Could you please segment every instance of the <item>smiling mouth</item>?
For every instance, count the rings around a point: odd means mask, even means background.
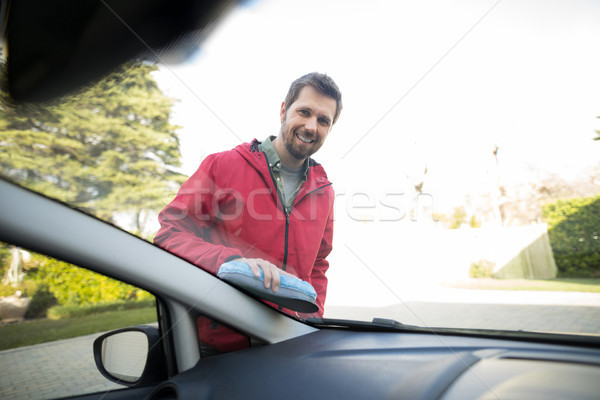
[[[301,141],[308,144],[312,143],[316,140],[312,139],[311,139],[298,133],[296,133],[296,137]]]

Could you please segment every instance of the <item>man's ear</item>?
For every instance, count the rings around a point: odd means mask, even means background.
[[[280,110],[280,121],[282,124],[285,118],[285,116],[286,108],[285,101],[283,102],[282,102]]]

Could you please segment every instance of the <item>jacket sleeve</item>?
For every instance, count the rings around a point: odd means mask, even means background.
[[[334,196],[332,188],[331,193],[330,211],[319,250],[313,268],[311,275],[311,282],[317,294],[317,304],[319,309],[316,313],[318,317],[322,317],[324,312],[324,303],[325,303],[328,280],[326,276],[326,273],[329,267],[329,263],[326,258],[332,250],[333,232],[333,217],[334,209],[333,205],[335,196]]]
[[[241,256],[241,250],[216,243],[212,243],[207,240],[211,235],[211,230],[216,229],[217,222],[213,208],[213,198],[216,188],[213,172],[218,162],[217,155],[211,155],[204,160],[197,171],[183,184],[174,200],[163,209],[159,215],[160,228],[154,239],[154,243],[164,249],[183,258],[209,272],[215,274],[222,263],[232,256]]]

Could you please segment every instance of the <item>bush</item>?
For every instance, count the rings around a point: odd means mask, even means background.
[[[57,300],[46,285],[38,285],[30,281],[26,281],[15,287],[11,285],[0,285],[0,297],[12,296],[19,291],[21,292],[21,297],[29,297],[31,300],[24,316],[27,319],[45,317],[47,309],[57,304]]]
[[[495,263],[488,260],[483,259],[476,262],[471,263],[469,271],[469,276],[472,278],[490,278],[494,276],[494,271]]]
[[[600,277],[600,196],[562,200],[542,206],[543,217],[548,226],[548,232],[556,264],[561,277]]]
[[[77,305],[112,302],[119,300],[141,300],[154,298],[151,294],[135,287],[94,272],[60,261],[42,256],[36,255],[33,260],[36,266],[28,271],[26,278],[38,284],[47,286],[49,291],[54,295],[59,305]]]
[[[154,304],[154,297],[148,292],[127,284],[88,270],[51,258],[39,254],[31,253],[31,259],[24,265],[25,277],[23,283],[16,287],[9,285],[0,285],[0,296],[10,296],[21,290],[23,297],[32,298],[24,318],[36,318],[50,316],[57,318],[93,313],[118,309],[124,309],[146,307],[150,304]],[[5,261],[9,259],[0,251],[0,261]],[[0,250],[7,247],[0,242]],[[66,306],[63,309],[56,306]]]
[[[31,301],[26,313],[25,316],[26,319],[46,317],[48,309],[56,305],[57,301],[56,297],[51,293],[46,285],[41,285],[35,292],[31,297]]]

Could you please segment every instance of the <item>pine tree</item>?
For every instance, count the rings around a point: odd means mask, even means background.
[[[181,155],[176,131],[178,127],[168,123],[173,101],[161,92],[151,74],[158,67],[145,63],[136,62],[125,65],[99,82],[76,93],[50,103],[14,104],[6,93],[6,67],[1,64],[0,113],[0,174],[24,186],[62,201],[110,221],[120,212],[136,213],[138,233],[143,230],[143,216],[159,210],[166,204],[183,181],[185,176],[175,171],[180,164]]]

